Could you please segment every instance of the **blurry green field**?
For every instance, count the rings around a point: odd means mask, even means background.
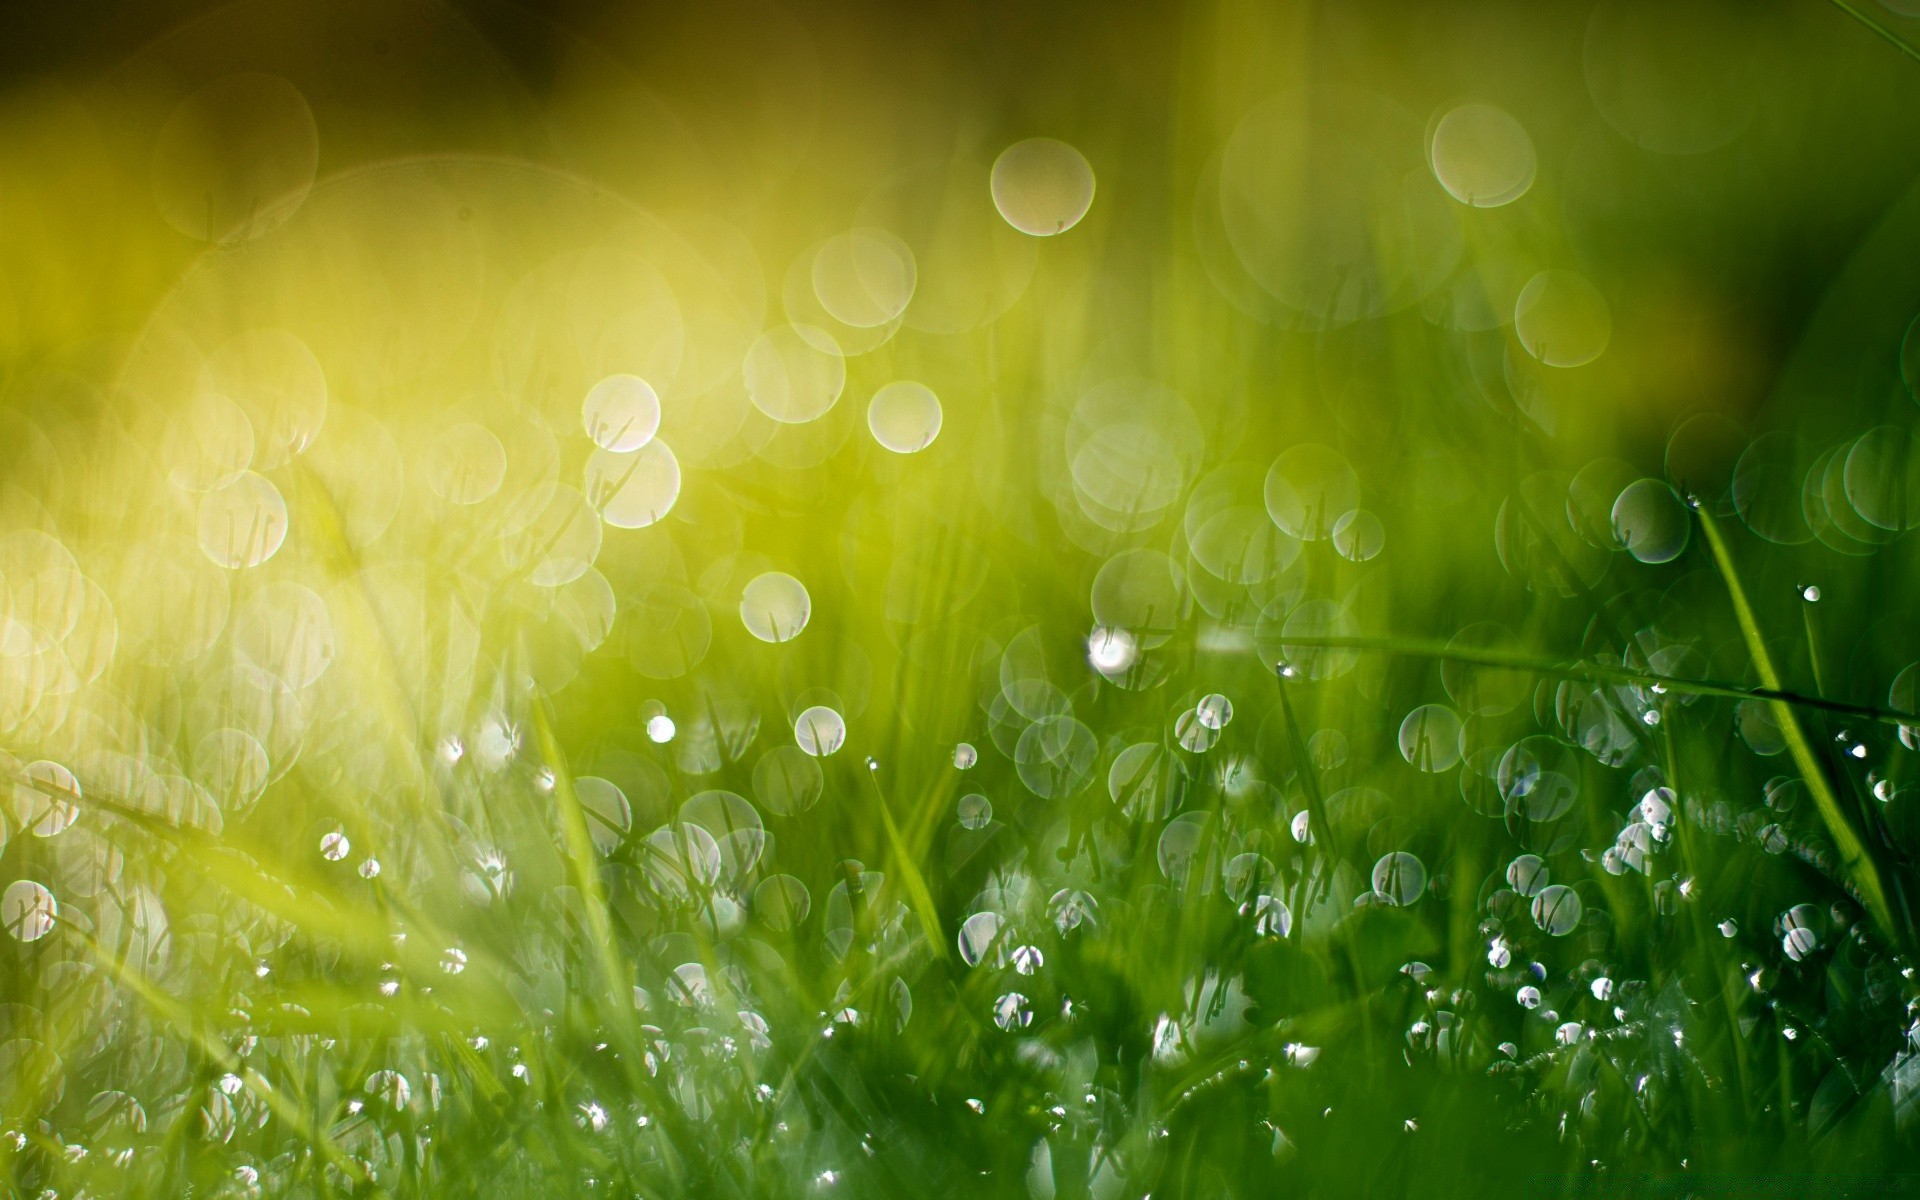
[[[155,1],[0,12],[0,1174],[7,1197],[1199,1197],[1477,1195],[1872,1195],[1920,1193],[1919,738],[1920,452],[1920,5],[1908,0],[1612,0],[1574,4],[823,5],[250,0],[218,8]]]

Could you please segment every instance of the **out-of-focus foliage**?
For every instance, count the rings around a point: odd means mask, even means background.
[[[1920,516],[1920,193],[1911,188],[1920,115],[1920,6],[1698,0],[1462,5],[660,5],[247,1],[217,8],[46,5],[0,13],[0,1165],[11,1196],[1220,1196],[1834,1190],[1909,1187],[1920,1081],[1914,854],[1920,853],[1920,633],[1910,597]]]

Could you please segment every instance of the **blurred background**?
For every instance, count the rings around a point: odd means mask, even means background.
[[[1920,629],[1912,603],[1920,377],[1920,7],[1903,0],[1424,5],[532,5],[273,1],[224,5],[75,3],[0,13],[0,1059],[0,1169],[19,1196],[690,1195],[1346,1196],[1523,1186],[1539,1194],[1908,1191],[1920,1073],[1912,897],[1920,835]]]

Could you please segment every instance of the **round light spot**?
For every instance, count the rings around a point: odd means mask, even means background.
[[[1692,520],[1685,506],[1664,481],[1642,478],[1623,489],[1616,500],[1612,512],[1613,529],[1619,541],[1633,557],[1644,563],[1667,563],[1680,556],[1688,544]]]
[[[840,749],[844,743],[846,734],[846,723],[839,713],[828,707],[816,705],[805,710],[795,719],[794,729],[796,743],[803,752],[814,757],[826,757]]]
[[[742,621],[749,633],[761,641],[775,643],[789,641],[804,630],[810,618],[811,608],[810,596],[804,585],[791,575],[779,572],[767,572],[755,577],[743,589],[739,609]]]
[[[1427,881],[1426,869],[1420,859],[1411,853],[1396,851],[1383,856],[1375,863],[1371,878],[1374,892],[1392,904],[1401,906],[1413,904],[1425,890]]]
[[[993,812],[991,802],[986,796],[976,793],[971,793],[960,798],[957,805],[957,820],[962,827],[971,830],[978,830],[987,826],[992,820]]]
[[[1382,522],[1374,513],[1363,509],[1353,509],[1336,519],[1331,534],[1332,545],[1342,557],[1353,562],[1365,562],[1377,557],[1384,547],[1385,533]]]
[[[845,360],[829,349],[834,341],[824,330],[808,329],[804,333],[792,326],[785,326],[762,333],[747,351],[742,368],[747,392],[754,406],[768,418],[786,424],[801,424],[818,419],[834,407],[845,385]]]
[[[995,161],[991,174],[991,191],[995,207],[1012,227],[1033,236],[1053,236],[1070,229],[1086,215],[1095,195],[1095,176],[1090,164],[1074,147],[1052,138],[1033,138],[1010,145]]]
[[[652,440],[660,425],[661,411],[659,397],[650,383],[634,374],[615,374],[603,379],[589,391],[582,405],[582,419],[585,430],[597,446],[609,451],[624,453],[638,450]]]
[[[1539,928],[1553,936],[1565,936],[1578,924],[1582,915],[1583,907],[1578,893],[1566,885],[1550,884],[1540,890],[1533,898],[1531,909],[1532,916]]]
[[[213,81],[178,105],[162,127],[153,154],[154,197],[166,223],[186,235],[217,243],[236,242],[266,233],[286,220],[304,201],[314,181],[318,163],[318,136],[313,114],[300,92],[286,80],[266,74],[244,73]]]
[[[653,525],[673,509],[681,491],[682,477],[678,460],[665,442],[655,439],[635,451],[622,453],[600,447],[589,456],[582,485],[588,503],[598,510],[602,520],[615,528],[636,529]]]
[[[58,907],[53,895],[45,886],[30,880],[20,880],[9,885],[0,899],[0,922],[11,936],[22,942],[35,942],[50,933],[56,924]]]
[[[272,558],[282,545],[288,532],[288,512],[285,501],[273,483],[255,472],[246,471],[225,488],[207,494],[201,501],[197,524],[198,542],[204,554],[217,565],[230,569],[243,569],[256,566]]]
[[[449,427],[430,442],[422,464],[421,474],[426,485],[433,494],[453,504],[465,506],[479,503],[496,494],[504,480],[507,467],[506,452],[498,436],[481,424],[466,422]]]
[[[894,234],[875,228],[858,228],[828,239],[815,253],[810,274],[816,298],[830,316],[848,326],[864,329],[885,325],[900,318],[914,294],[917,281],[917,267],[911,249]]]
[[[1611,332],[1610,310],[1604,298],[1584,276],[1569,271],[1551,270],[1536,274],[1521,291],[1515,306],[1515,332],[1528,354],[1543,364],[1556,367],[1577,367],[1597,359],[1608,346]]]
[[[867,415],[868,426],[875,440],[886,449],[899,454],[911,454],[924,449],[934,441],[942,428],[943,412],[937,396],[925,385],[912,381],[895,381],[880,388],[871,399]]]
[[[1513,202],[1526,193],[1534,181],[1537,165],[1535,149],[1524,128],[1508,113],[1490,104],[1472,103],[1453,108],[1435,124],[1429,148],[1430,165],[1441,186],[1458,201],[1473,207],[1496,207]]]
[[[1441,704],[1427,704],[1415,708],[1403,720],[1398,734],[1399,748],[1403,758],[1419,770],[1432,773],[1444,772],[1458,764],[1462,755],[1462,722],[1453,709]]]

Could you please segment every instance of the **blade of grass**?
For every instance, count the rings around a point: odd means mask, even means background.
[[[1842,807],[1800,724],[1795,708],[1781,694],[1781,682],[1717,521],[1704,507],[1695,507],[1696,514],[1730,598],[1742,634],[1763,686],[1774,693],[1769,700],[1794,762],[1815,801],[1819,813],[1841,859],[1845,876],[1859,891],[1862,904],[1887,939],[1904,946],[1906,940],[1897,928],[1877,869],[1861,837]]]
[[[1696,680],[1598,663],[1557,661],[1518,651],[1489,649],[1461,650],[1437,641],[1391,637],[1286,637],[1282,643],[1288,646],[1353,649],[1456,662],[1466,665],[1523,670],[1557,677],[1599,683],[1620,683],[1662,688],[1673,692],[1736,699],[1762,699],[1897,726],[1920,726],[1920,714],[1847,702],[1769,686],[1750,687],[1707,680]]]
[[[893,860],[899,865],[900,873],[933,954],[940,959],[946,959],[945,938],[941,930],[940,919],[929,888],[896,824],[878,780],[878,764],[872,759],[867,759],[868,775],[887,836]]]
[[[257,1096],[272,1114],[315,1148],[329,1163],[380,1196],[387,1194],[360,1163],[346,1155],[317,1125],[308,1111],[245,1064],[228,1046],[207,1034],[182,1003],[167,995],[84,932],[73,931],[92,959],[109,975],[195,1044],[207,1058],[240,1078],[246,1088]]]
[[[1920,48],[1916,48],[1886,26],[1875,20],[1847,0],[1831,0],[1834,6],[1914,60],[1920,61]]]

